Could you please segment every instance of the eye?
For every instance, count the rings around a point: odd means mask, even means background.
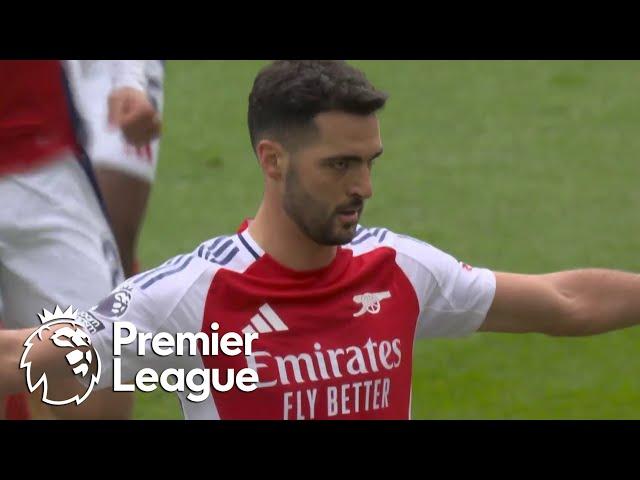
[[[332,162],[332,167],[337,170],[342,171],[347,169],[348,165],[348,161],[344,159],[337,159]]]

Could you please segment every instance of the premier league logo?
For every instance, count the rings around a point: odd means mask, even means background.
[[[94,311],[108,318],[119,318],[125,313],[128,308],[132,295],[132,288],[128,285],[123,285],[115,290],[95,307]]]
[[[32,393],[41,386],[43,387],[42,396],[42,402],[52,405],[63,405],[73,403],[80,404],[86,399],[99,381],[101,372],[101,365],[99,356],[91,348],[91,339],[83,329],[83,325],[77,321],[77,314],[71,306],[64,312],[57,305],[53,313],[45,309],[42,315],[39,315],[42,325],[28,337],[24,344],[25,349],[20,361],[20,368],[26,370],[27,388]],[[57,399],[49,397],[49,385],[46,371],[36,379],[31,364],[30,353],[34,343],[44,341],[50,341],[57,347],[67,350],[68,352],[65,356],[66,361],[73,374],[85,384],[86,388],[82,395],[76,395],[71,398]],[[55,326],[55,332],[46,340],[43,335],[46,331],[53,331]]]

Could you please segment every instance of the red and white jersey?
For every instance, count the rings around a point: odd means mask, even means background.
[[[6,60],[0,62],[0,175],[23,172],[58,158],[63,151],[76,151],[80,148],[82,141],[78,134],[81,127],[80,119],[74,106],[73,91],[75,81],[72,61],[48,60]],[[129,86],[145,90],[144,61],[105,60],[111,72],[114,87]]]
[[[339,247],[333,263],[319,270],[300,272],[286,268],[260,249],[247,230],[205,242],[190,254],[177,256],[160,267],[131,278],[95,308],[82,313],[94,347],[102,361],[101,388],[113,385],[113,322],[117,320],[135,323],[139,333],[212,333],[211,323],[218,322],[220,336],[228,332],[258,332],[251,356],[198,355],[192,356],[155,356],[148,347],[145,356],[137,356],[136,345],[125,346],[121,352],[122,380],[132,379],[141,368],[150,367],[158,371],[170,368],[232,369],[253,368],[259,375],[258,389],[247,393],[234,388],[224,394],[213,389],[205,401],[196,403],[179,394],[186,419],[410,419],[413,345],[417,338],[463,336],[476,331],[483,322],[495,295],[495,274],[486,269],[470,267],[427,243],[380,228],[359,227],[352,243]]]

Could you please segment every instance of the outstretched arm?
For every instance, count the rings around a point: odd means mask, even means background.
[[[496,291],[494,301],[480,330],[490,332],[522,333],[533,332],[556,336],[582,336],[598,334],[640,324],[640,275],[613,270],[585,269],[541,275],[527,275],[507,273],[496,273]]]

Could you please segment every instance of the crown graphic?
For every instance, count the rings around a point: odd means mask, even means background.
[[[73,311],[73,306],[69,306],[64,312],[57,304],[53,312],[48,311],[47,309],[43,309],[43,314],[38,314],[38,318],[39,318],[42,324],[46,323],[53,320],[63,319],[67,319],[71,320],[76,321],[77,317],[78,310]]]

